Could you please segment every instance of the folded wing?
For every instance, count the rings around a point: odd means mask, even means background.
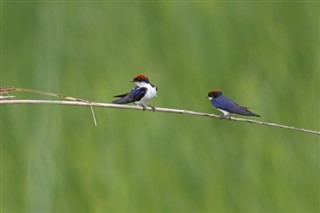
[[[124,104],[131,103],[136,101],[140,101],[143,98],[147,91],[147,88],[143,87],[134,87],[136,88],[132,89],[130,93],[127,93],[119,95],[113,96],[115,97],[119,97],[120,99],[115,100],[111,103],[120,104]]]
[[[251,116],[255,116],[260,117],[260,116],[248,110],[248,107],[242,106],[238,104],[230,99],[224,96],[221,96],[221,97],[214,99],[212,99],[212,103],[215,107],[226,111],[232,113],[243,115]]]

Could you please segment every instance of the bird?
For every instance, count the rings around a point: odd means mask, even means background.
[[[143,74],[139,74],[135,76],[131,82],[135,83],[137,85],[129,92],[124,94],[113,96],[121,99],[119,99],[115,100],[111,102],[117,104],[122,104],[133,103],[142,107],[144,112],[145,111],[147,106],[151,107],[152,110],[155,111],[155,107],[151,106],[148,102],[157,95],[158,88],[150,82],[147,76]]]
[[[261,117],[261,116],[252,112],[247,109],[250,107],[242,106],[240,105],[235,102],[229,98],[223,95],[223,93],[219,90],[213,90],[209,92],[207,97],[208,97],[213,106],[223,113],[225,117],[230,117],[230,114],[236,114],[248,116],[252,116]]]

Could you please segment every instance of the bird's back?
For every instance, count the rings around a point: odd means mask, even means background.
[[[229,98],[225,96],[222,95],[220,96],[211,100],[212,103],[216,108],[224,110],[230,113],[241,114],[239,115],[255,116],[260,117],[260,116],[256,114],[249,111],[248,108],[249,107],[242,106],[238,104]]]

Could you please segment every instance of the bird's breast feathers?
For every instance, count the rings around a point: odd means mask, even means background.
[[[145,83],[141,84],[138,86],[146,88],[147,90],[145,96],[139,101],[134,103],[138,104],[147,105],[152,98],[156,97],[157,93],[157,89],[156,86],[150,85],[152,84]]]

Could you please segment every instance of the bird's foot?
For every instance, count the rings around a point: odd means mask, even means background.
[[[153,110],[151,111],[155,112],[156,108],[150,105],[147,105]]]
[[[144,109],[143,110],[144,112],[147,108],[143,105],[140,106]]]
[[[221,115],[220,117],[226,119],[231,120],[231,114],[223,114],[225,115]]]

